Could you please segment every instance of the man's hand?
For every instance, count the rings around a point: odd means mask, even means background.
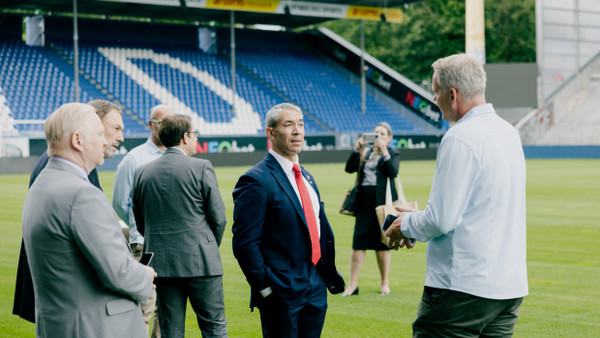
[[[415,244],[411,242],[410,238],[403,235],[401,231],[401,223],[404,213],[400,213],[398,218],[394,221],[390,227],[385,233],[386,237],[390,237],[388,244],[390,247],[396,249],[405,247],[409,249],[413,248]]]
[[[412,212],[416,212],[420,210],[406,206],[400,206],[396,205],[395,208],[398,212],[403,213]]]
[[[154,280],[157,276],[157,274],[153,268],[149,266],[145,266],[145,268],[146,268],[150,271],[152,278],[153,282]],[[154,283],[153,285],[153,289],[156,289],[156,285]]]

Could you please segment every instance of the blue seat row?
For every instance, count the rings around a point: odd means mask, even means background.
[[[209,55],[198,50],[196,46],[169,46],[147,42],[111,44],[97,41],[81,41],[79,46],[80,66],[95,81],[115,96],[136,118],[126,121],[126,135],[149,133],[141,121],[148,121],[151,107],[161,103],[174,104],[173,97],[208,122],[226,123],[234,117],[230,101],[231,73],[230,59],[223,55]],[[305,125],[307,134],[358,133],[372,130],[378,121],[388,121],[396,133],[419,133],[419,128],[397,111],[368,94],[366,115],[361,114],[360,89],[348,80],[311,55],[296,51],[275,50],[267,52],[249,49],[238,49],[237,60],[240,66],[237,70],[236,93],[251,105],[253,111],[264,121],[266,113],[272,106],[289,98],[306,112]],[[72,100],[74,87],[71,79],[34,49],[15,39],[6,39],[0,43],[0,83],[15,119],[45,119],[49,113],[61,105]],[[53,40],[53,44],[68,58],[73,58],[72,42],[65,40]],[[101,48],[112,48],[118,61],[112,62],[102,54]],[[96,98],[84,91],[82,95],[82,102]],[[195,77],[209,73],[212,79],[200,81]],[[35,125],[22,125],[19,130],[35,130]],[[249,132],[263,134],[263,127]],[[126,54],[132,49],[138,54]],[[173,67],[175,61],[181,68]]]

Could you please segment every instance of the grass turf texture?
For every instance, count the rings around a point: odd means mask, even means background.
[[[528,160],[527,204],[528,224],[528,263],[530,295],[525,298],[515,332],[515,337],[595,337],[600,331],[600,290],[598,282],[600,275],[600,160]],[[329,306],[323,333],[323,337],[411,337],[411,322],[415,317],[423,286],[425,270],[425,244],[417,243],[416,249],[393,252],[390,276],[392,294],[384,297],[379,294],[379,274],[373,252],[369,252],[359,279],[360,296],[346,298],[329,295]],[[11,314],[21,234],[21,211],[30,175],[0,175],[0,291],[0,335],[4,337],[34,337],[34,325]],[[217,167],[216,171],[229,220],[221,249],[225,273],[224,278],[225,303],[230,337],[257,337],[261,335],[258,311],[251,313],[249,309],[249,287],[231,251],[231,228],[233,204],[231,192],[238,178],[248,167]],[[337,260],[339,270],[348,280],[353,223],[354,219],[337,213],[345,192],[354,183],[354,176],[343,172],[343,163],[305,165],[317,180],[328,216],[336,236]],[[418,201],[421,208],[426,205],[435,166],[435,161],[401,161],[400,173],[407,199]],[[186,321],[186,337],[201,337],[193,312],[189,306]],[[100,172],[100,178],[107,195],[111,200],[114,172]]]

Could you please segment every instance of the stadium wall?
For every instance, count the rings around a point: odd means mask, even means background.
[[[262,151],[232,154],[228,153],[199,153],[193,156],[210,160],[215,167],[224,166],[251,166],[257,163],[265,157],[268,151]],[[309,151],[301,153],[301,159],[303,164],[314,163],[334,163],[345,162],[350,154],[351,150],[330,150],[326,151]],[[0,158],[0,174],[29,174],[32,170],[40,156],[30,156],[32,157],[10,158]],[[432,148],[426,148],[424,149],[400,149],[401,157],[403,161],[410,160],[434,160],[438,149]],[[101,171],[108,171],[115,170],[122,159],[125,155],[115,155],[114,158],[105,160],[104,164],[98,168]]]
[[[525,146],[524,151],[526,159],[547,159],[600,158],[600,146]],[[224,166],[251,166],[263,159],[267,152],[265,151],[257,151],[253,152],[232,154],[228,153],[200,153],[193,156],[210,160],[215,167]],[[349,155],[351,150],[329,150],[325,151],[309,151],[301,153],[302,163],[334,163],[345,162]],[[0,174],[26,174],[31,172],[39,156],[30,156],[32,157],[10,158],[0,158]],[[435,160],[438,148],[411,149],[401,148],[400,151],[402,161],[419,160]],[[105,171],[116,170],[117,166],[125,155],[117,155],[112,159],[107,160],[98,170]]]

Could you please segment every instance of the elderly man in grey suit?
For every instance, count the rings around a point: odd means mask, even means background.
[[[156,279],[159,320],[162,337],[184,337],[186,308],[188,297],[196,314],[203,337],[228,337],[224,307],[222,279],[223,271],[219,250],[226,223],[225,208],[218,186],[216,176],[210,161],[191,157],[195,152],[197,132],[193,130],[190,116],[176,115],[163,118],[159,134],[160,141],[167,149],[161,157],[140,167],[136,170],[132,195],[133,210],[138,230],[144,237],[144,251],[155,252],[152,264],[160,277]]]
[[[31,187],[25,199],[22,217],[23,237],[28,256],[35,291],[36,337],[147,337],[139,304],[148,298],[153,288],[154,270],[135,261],[122,234],[118,221],[104,193],[89,182],[87,176],[92,169],[102,164],[107,143],[102,123],[92,106],[79,103],[70,103],[62,106],[50,115],[45,124],[45,129],[50,160]]]

